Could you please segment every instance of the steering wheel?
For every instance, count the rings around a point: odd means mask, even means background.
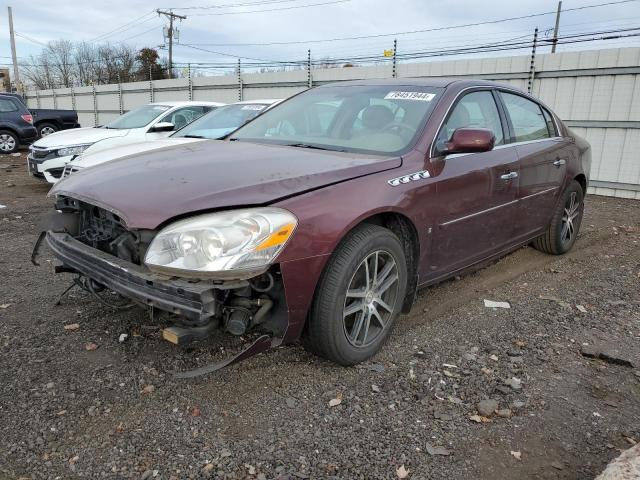
[[[383,133],[388,131],[396,134],[400,135],[399,130],[403,130],[408,131],[411,137],[415,134],[416,130],[415,128],[408,124],[400,122],[395,122],[397,123],[392,123],[383,128],[382,131]]]

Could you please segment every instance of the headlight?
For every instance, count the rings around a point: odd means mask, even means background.
[[[77,155],[81,154],[84,150],[90,146],[90,144],[86,144],[88,145],[79,145],[67,147],[62,148],[57,150],[57,155],[61,157],[66,156],[70,156]]]
[[[158,233],[152,242],[146,254],[145,263],[151,270],[165,274],[196,278],[216,277],[225,278],[247,278],[255,275],[266,269],[281,251],[297,225],[297,218],[288,211],[277,208],[265,207],[207,214],[179,221],[170,225]]]

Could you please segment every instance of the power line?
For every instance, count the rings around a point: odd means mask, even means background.
[[[491,20],[443,27],[437,27],[426,29],[390,33],[345,37],[341,37],[326,39],[304,40],[288,41],[249,43],[205,43],[189,44],[193,46],[263,46],[286,45],[321,43],[339,41],[343,41],[398,36],[419,33],[434,32],[455,29],[466,28],[484,25],[501,23],[550,15],[555,15],[557,11],[553,11],[531,14],[520,16]],[[563,10],[563,12],[575,11],[605,6],[621,4],[640,1],[638,0],[619,0],[615,1],[572,8]]]
[[[95,41],[99,39],[103,40],[105,38],[115,33],[121,33],[140,24],[135,22],[137,22],[150,15],[154,13],[154,11],[150,11],[141,16],[122,25],[110,31],[94,37],[89,40],[91,42]],[[128,26],[130,25],[132,26],[128,28],[123,28]],[[143,23],[151,19],[146,19]]]
[[[313,7],[330,5],[349,2],[352,0],[333,0],[317,3],[309,4],[292,6],[258,10],[246,11],[231,12],[215,13],[208,13],[200,14],[197,16],[215,16],[238,15],[261,13],[279,11],[297,9]]]
[[[216,9],[233,8],[251,6],[258,6],[274,4],[283,3],[289,3],[302,0],[264,0],[260,1],[257,1],[241,3],[231,4],[211,5],[205,6],[176,7],[168,8],[174,10],[201,10]]]

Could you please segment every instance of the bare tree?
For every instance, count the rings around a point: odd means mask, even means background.
[[[114,46],[109,44],[98,45],[84,42],[74,44],[66,39],[47,43],[45,48],[36,56],[31,56],[28,61],[21,65],[25,78],[38,89],[44,89],[97,84],[135,81],[136,73],[139,68],[139,63],[137,59],[138,52],[134,49],[125,45]]]
[[[71,41],[67,40],[56,40],[48,43],[43,54],[47,57],[48,61],[51,66],[52,74],[55,80],[53,81],[60,87],[68,87],[72,86],[75,77],[73,57],[74,55],[74,47]]]

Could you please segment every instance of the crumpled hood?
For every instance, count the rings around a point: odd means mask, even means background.
[[[119,137],[98,142],[73,160],[71,164],[83,168],[92,167],[103,163],[132,155],[182,144],[203,141],[200,139],[173,137],[169,137],[153,140],[145,140],[138,137]]]
[[[44,148],[62,147],[76,145],[91,144],[104,139],[114,137],[123,136],[128,134],[130,130],[126,129],[113,129],[88,127],[83,128],[63,130],[43,137],[33,144],[35,147]]]
[[[172,218],[206,210],[267,204],[284,197],[362,176],[401,166],[401,157],[387,157],[241,142],[207,140],[150,151],[108,162],[94,168],[84,169],[61,180],[51,190],[50,195],[66,195],[110,210],[120,216],[130,228],[154,229]]]

